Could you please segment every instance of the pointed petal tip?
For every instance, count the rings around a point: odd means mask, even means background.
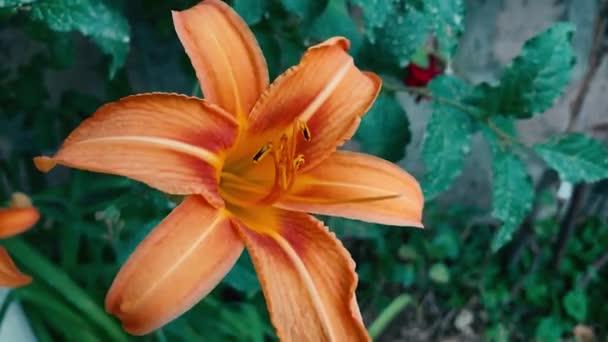
[[[231,113],[242,122],[246,119],[246,115],[269,84],[268,71],[265,59],[254,35],[246,23],[235,10],[226,3],[218,0],[206,0],[182,11],[172,12],[174,24],[177,35],[189,57],[201,86],[202,92],[207,100],[216,104]]]
[[[32,207],[27,208],[0,208],[0,239],[12,237],[25,231],[31,228],[38,222],[40,215],[37,209]]]
[[[314,50],[319,48],[335,46],[340,46],[344,51],[348,51],[350,47],[350,40],[345,37],[341,36],[337,36],[329,38],[328,39],[320,43],[309,48],[309,50]]]
[[[423,223],[421,222],[412,222],[411,225],[411,227],[422,229],[425,229],[425,227]]]
[[[57,164],[57,163],[53,158],[45,156],[34,157],[33,161],[37,169],[42,172],[46,173],[52,170]]]
[[[5,248],[0,247],[0,287],[11,287],[9,288],[21,287],[31,283],[32,279],[31,277],[21,272],[14,263],[12,259]]]
[[[165,325],[189,309],[210,292],[227,274],[243,251],[244,245],[229,221],[226,211],[214,208],[199,196],[189,196],[146,237],[129,257],[118,273],[106,296],[105,303],[105,310],[118,318],[126,331],[133,335],[145,335]]]
[[[22,273],[18,271],[16,271],[20,273],[14,275],[15,278],[11,279],[10,281],[5,284],[0,284],[4,287],[16,288],[25,286],[30,284],[33,280],[31,276]]]

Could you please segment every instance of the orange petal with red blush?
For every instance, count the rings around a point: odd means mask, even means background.
[[[317,167],[297,177],[294,185],[289,194],[285,196],[277,206],[286,209],[325,215],[336,216],[389,225],[422,227],[422,212],[424,200],[419,184],[410,174],[392,163],[373,156],[352,152],[338,151],[333,154]]]
[[[56,164],[92,171],[126,176],[145,183],[164,192],[172,194],[202,194],[214,205],[221,206],[223,202],[217,190],[217,179],[219,171],[222,167],[226,149],[231,147],[236,137],[238,130],[236,121],[220,108],[203,100],[174,94],[153,93],[127,97],[118,101],[104,105],[74,130],[54,157],[39,157],[34,160],[39,169],[47,171]]]
[[[237,226],[251,256],[262,286],[271,319],[281,341],[368,341],[369,339],[354,300],[357,277],[354,271],[354,263],[347,251],[340,242],[321,222],[306,214],[267,208],[248,211],[239,210],[232,212],[237,215]]]
[[[297,154],[303,154],[306,159],[303,170],[313,168],[345,141],[351,137],[358,126],[361,117],[369,108],[375,99],[381,87],[381,79],[374,74],[362,72],[355,66],[352,58],[347,52],[349,42],[346,38],[336,37],[308,49],[300,63],[277,78],[262,96],[250,114],[250,127],[248,132],[251,139],[245,141],[253,149],[258,148],[266,141],[271,140],[287,130],[299,121],[305,123],[310,134],[310,142],[303,133],[298,135]],[[245,155],[252,155],[252,151],[247,151]]]
[[[174,319],[189,309],[214,288],[232,267],[242,252],[243,244],[231,224],[224,209],[217,209],[207,204],[203,198],[198,196],[189,196],[143,240],[126,262],[116,277],[106,298],[106,310],[115,315],[121,320],[125,329],[132,334],[141,335],[151,332]]]
[[[29,284],[32,278],[20,272],[10,257],[5,248],[0,247],[0,287],[18,287]]]
[[[206,99],[220,106],[237,117],[243,123],[247,115],[260,95],[268,85],[268,72],[264,57],[253,34],[245,23],[232,8],[223,2],[215,0],[207,0],[189,9],[173,13],[174,25],[179,38],[183,45],[192,63],[201,86],[202,91]]]
[[[16,235],[25,231],[32,227],[39,220],[40,216],[38,210],[34,208],[0,208],[0,238],[7,238]]]

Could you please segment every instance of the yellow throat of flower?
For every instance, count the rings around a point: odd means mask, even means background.
[[[251,167],[256,167],[269,157],[274,167],[274,173],[272,177],[264,177],[270,180],[262,183],[250,180],[246,175],[238,175],[228,172],[223,172],[220,183],[220,190],[224,199],[234,204],[245,207],[270,205],[275,202],[292,187],[297,173],[305,163],[304,154],[296,154],[297,140],[300,133],[306,143],[312,139],[311,133],[305,122],[297,121],[294,125],[280,136],[277,141],[267,141],[251,158]]]

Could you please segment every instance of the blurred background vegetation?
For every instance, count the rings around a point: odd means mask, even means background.
[[[366,151],[404,166],[420,180],[426,196],[425,230],[381,226],[327,217],[325,222],[340,236],[356,261],[360,281],[357,293],[367,327],[375,340],[384,341],[578,341],[607,340],[608,328],[608,183],[607,119],[605,89],[606,69],[604,65],[607,15],[606,1],[438,0],[235,0],[229,2],[252,28],[265,54],[272,79],[297,62],[306,47],[338,34],[351,39],[351,53],[360,69],[375,71],[384,78],[384,89],[348,148]],[[4,207],[15,190],[28,193],[42,213],[42,221],[24,236],[3,242],[19,265],[36,280],[29,286],[10,292],[0,308],[0,321],[11,303],[19,301],[35,335],[40,341],[263,341],[276,339],[251,262],[245,254],[218,288],[182,317],[153,334],[139,338],[128,336],[103,309],[103,298],[122,262],[145,235],[176,205],[170,198],[128,179],[59,168],[45,176],[34,169],[31,157],[54,152],[68,133],[102,104],[138,92],[165,91],[201,96],[194,73],[173,29],[170,10],[190,8],[198,0],[0,0],[0,202]],[[500,52],[489,63],[486,53],[498,38],[524,36],[521,42],[494,47]],[[491,73],[480,73],[473,65],[490,66]],[[596,106],[584,104],[593,95]],[[525,33],[516,31],[527,20]]]

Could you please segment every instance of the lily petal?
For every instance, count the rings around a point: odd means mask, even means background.
[[[304,174],[298,176],[292,189],[276,206],[286,209],[325,215],[336,216],[389,225],[422,227],[422,212],[424,200],[419,184],[410,174],[392,163],[373,156],[353,152],[337,151],[316,168]]]
[[[0,287],[17,287],[25,285],[30,283],[32,279],[28,276],[20,272],[12,260],[5,248],[0,247]]]
[[[125,329],[132,334],[141,335],[148,333],[162,326],[189,309],[212,290],[232,267],[242,252],[243,244],[231,224],[224,209],[212,208],[201,196],[189,196],[144,239],[124,265],[116,277],[106,298],[105,306],[107,311],[117,316],[122,322]]]
[[[34,208],[4,208],[0,209],[0,238],[7,238],[18,234],[31,228],[40,218],[39,212]]]
[[[39,157],[34,160],[37,167],[43,171],[48,171],[56,164],[62,164],[80,169],[126,176],[145,183],[164,192],[172,194],[200,194],[205,196],[209,202],[218,207],[222,206],[223,202],[217,189],[218,175],[223,163],[225,152],[234,142],[238,130],[236,121],[220,108],[203,100],[174,94],[153,93],[127,97],[116,102],[105,105],[74,130],[54,157]]]
[[[222,1],[212,0],[207,0],[187,10],[179,12],[172,12],[176,31],[194,67],[205,98],[237,116],[241,122],[245,120],[250,110],[269,83],[267,66],[263,55],[252,32],[235,11]]]
[[[381,86],[381,79],[374,74],[361,72],[354,64],[352,57],[347,52],[349,41],[341,37],[336,37],[308,49],[299,65],[290,69],[274,81],[255,106],[250,115],[250,123],[249,136],[254,137],[246,144],[256,148],[287,130],[299,120],[307,124],[311,137],[311,141],[305,141],[303,134],[298,135],[297,154],[303,154],[306,160],[302,170],[311,169],[333,152],[335,148],[351,137],[358,126],[361,117],[369,108],[377,96]]]
[[[357,276],[354,270],[354,264],[347,250],[323,224],[310,215],[269,208],[246,212],[236,212],[239,219],[236,224],[251,256],[263,289],[271,319],[281,341],[369,341],[368,337],[354,301]]]

